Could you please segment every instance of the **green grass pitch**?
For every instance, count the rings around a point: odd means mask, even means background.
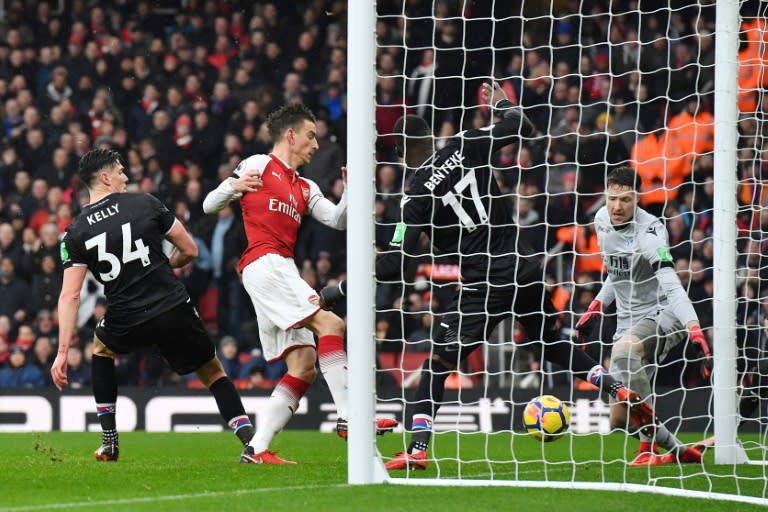
[[[516,510],[576,510],[581,511],[640,510],[644,512],[677,510],[734,512],[765,509],[749,504],[635,493],[492,487],[426,487],[391,485],[347,486],[346,444],[333,434],[287,430],[275,439],[274,446],[285,457],[300,462],[295,466],[238,465],[239,443],[230,433],[194,433],[190,434],[129,432],[121,435],[121,460],[116,463],[97,463],[91,456],[100,439],[97,433],[0,434],[0,512],[64,510],[155,511],[202,511],[362,510],[403,511],[422,510],[455,511],[503,509]],[[569,436],[544,446],[523,435],[499,434],[438,434],[433,445],[433,455],[444,459],[438,464],[431,462],[427,471],[413,473],[412,478],[484,478],[534,480],[621,481],[661,485],[733,493],[763,497],[768,495],[765,466],[716,466],[707,454],[705,477],[700,465],[628,468],[621,458],[630,456],[637,443],[618,434],[606,436]],[[404,434],[392,434],[378,440],[379,449],[385,456],[402,449]],[[765,457],[757,436],[741,436],[753,457]],[[543,457],[550,463],[529,462]],[[597,463],[601,453],[607,463]],[[738,482],[733,478],[734,470],[739,476]]]

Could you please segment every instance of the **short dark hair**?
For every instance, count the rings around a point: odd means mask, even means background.
[[[626,186],[630,187],[636,192],[640,192],[641,190],[642,179],[633,168],[626,166],[621,166],[613,169],[608,173],[606,180],[606,187],[613,185]]]
[[[413,138],[410,143],[414,142],[419,143],[424,141],[424,137],[428,137],[431,134],[429,126],[425,120],[418,116],[414,115],[406,115],[399,118],[396,122],[393,129],[393,136],[395,143],[398,156],[400,157],[404,156],[405,150],[405,145],[409,138]]]
[[[78,174],[87,187],[91,188],[94,179],[98,172],[107,167],[111,167],[121,162],[121,157],[118,152],[110,149],[103,149],[99,148],[90,151],[81,157],[78,166]]]
[[[316,123],[316,118],[310,109],[303,104],[290,104],[282,107],[270,114],[267,119],[268,130],[273,144],[279,141],[280,136],[289,128],[299,129],[304,120]]]

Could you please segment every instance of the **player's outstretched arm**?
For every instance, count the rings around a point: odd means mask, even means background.
[[[51,370],[52,381],[60,391],[68,384],[67,373],[67,354],[71,341],[72,335],[75,331],[77,316],[80,304],[80,292],[86,275],[87,267],[78,265],[64,269],[62,287],[58,303],[59,331],[59,339],[57,355],[53,363]]]
[[[516,141],[519,137],[531,137],[536,134],[536,129],[531,121],[527,117],[521,107],[513,105],[507,98],[502,88],[496,82],[482,84],[482,94],[484,101],[492,106],[496,115],[502,117],[500,121],[485,128],[479,129],[471,129],[461,133],[466,146],[479,155],[487,155],[495,152],[504,146]]]
[[[208,194],[204,200],[203,205],[204,212],[208,214],[215,213],[221,210],[234,199],[239,199],[244,193],[257,191],[263,185],[260,170],[249,170],[244,172],[238,177],[230,177],[221,182],[219,186]]]
[[[169,258],[169,263],[172,268],[179,268],[184,266],[194,260],[198,255],[198,249],[193,239],[181,222],[177,219],[174,223],[170,231],[166,234],[166,238],[174,245],[174,249]]]
[[[324,197],[318,185],[311,180],[306,179],[310,186],[309,210],[312,217],[321,223],[332,228],[340,230],[346,229],[346,213],[347,207],[346,186],[338,203],[336,204]],[[342,168],[342,173],[345,184],[346,182],[346,168]]]

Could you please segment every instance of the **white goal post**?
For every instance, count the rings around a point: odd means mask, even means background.
[[[376,255],[375,232],[376,170],[381,162],[377,161],[376,99],[377,11],[376,2],[349,0],[348,5],[348,95],[348,212],[347,239],[349,259],[347,265],[348,283],[347,336],[348,342],[350,407],[348,449],[348,484],[383,483],[417,485],[549,487],[554,488],[649,492],[671,495],[730,500],[763,505],[768,504],[768,494],[765,489],[760,496],[740,494],[737,472],[729,476],[736,481],[733,492],[721,492],[711,484],[708,490],[689,490],[683,486],[684,474],[674,478],[655,478],[648,472],[646,484],[628,479],[625,471],[618,471],[616,478],[606,477],[594,482],[527,479],[521,474],[463,478],[461,473],[424,478],[414,473],[388,474],[384,467],[374,428],[377,398],[376,388],[377,356],[375,259]],[[738,438],[738,405],[736,281],[737,239],[737,165],[739,66],[740,0],[717,0],[715,13],[714,100],[714,190],[712,243],[714,263],[711,269],[714,284],[712,333],[714,358],[711,401],[713,416],[707,420],[713,425],[715,438],[714,461],[716,465],[740,465],[750,462]],[[702,464],[695,476],[711,483],[725,476]],[[505,30],[510,18],[490,19],[494,31]],[[407,431],[412,427],[403,405],[402,428]],[[424,2],[431,5],[433,14],[440,0]],[[527,22],[517,14],[518,28]],[[516,403],[512,410],[519,415],[522,410]],[[579,444],[578,437],[574,436],[571,446]],[[549,18],[557,21],[550,6]],[[539,462],[550,464],[544,454]],[[520,433],[508,426],[513,437]]]
[[[348,262],[348,294],[351,314],[347,317],[348,338],[358,340],[348,344],[350,409],[349,423],[348,452],[355,455],[348,457],[348,480],[350,484],[365,484],[384,481],[386,474],[375,446],[374,423],[376,392],[374,385],[375,372],[374,289],[374,220],[373,213],[375,169],[374,145],[375,137],[374,113],[375,63],[375,29],[376,10],[375,3],[350,1],[348,7],[348,134],[354,134],[354,143],[348,145],[348,167],[353,170],[348,177],[348,202],[347,241],[351,256]]]
[[[715,447],[715,461],[720,464],[746,463],[747,459],[736,439],[738,418],[735,387],[736,379],[736,292],[735,288],[736,236],[736,161],[738,111],[737,106],[738,80],[739,4],[737,0],[719,1],[716,8],[715,101],[714,179],[715,183],[714,202],[714,300],[713,304],[715,357],[713,373],[714,425],[717,443]]]

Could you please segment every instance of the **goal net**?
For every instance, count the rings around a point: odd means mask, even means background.
[[[536,134],[514,138],[487,157],[495,186],[480,191],[456,190],[459,204],[498,194],[518,229],[518,243],[532,248],[543,263],[538,279],[551,296],[559,323],[559,339],[609,367],[617,323],[615,311],[608,308],[584,345],[576,339],[575,326],[607,278],[593,220],[604,203],[606,172],[618,166],[632,166],[642,179],[639,207],[660,218],[666,229],[675,270],[697,314],[716,359],[713,377],[702,371],[706,359],[686,337],[643,358],[642,369],[650,378],[651,398],[662,424],[684,445],[716,437],[699,462],[632,467],[640,442],[611,426],[607,395],[542,357],[541,332],[527,332],[515,315],[502,319],[490,335],[446,378],[446,389],[435,416],[418,415],[418,384],[436,377],[423,363],[434,356],[445,316],[461,283],[465,254],[436,251],[429,241],[438,235],[436,226],[414,226],[424,232],[416,250],[406,254],[398,280],[376,278],[368,285],[353,282],[370,275],[374,250],[359,272],[350,263],[350,346],[375,329],[375,359],[358,347],[350,347],[351,378],[375,371],[376,412],[401,419],[402,432],[378,440],[372,464],[391,461],[396,452],[408,452],[417,431],[430,430],[424,471],[376,470],[374,480],[414,484],[519,485],[648,491],[767,503],[765,436],[766,337],[768,333],[767,196],[764,182],[768,102],[763,91],[768,82],[768,9],[759,2],[717,2],[692,2],[589,0],[538,1],[378,0],[370,27],[375,29],[375,71],[365,45],[364,7],[350,2],[350,74],[372,72],[371,81],[350,76],[350,129],[376,125],[369,141],[361,130],[358,148],[350,148],[350,164],[370,162],[366,149],[375,155],[375,192],[370,177],[350,176],[350,243],[371,242],[379,254],[392,250],[391,241],[402,237],[402,213],[416,170],[403,167],[395,147],[395,121],[404,114],[418,115],[430,125],[435,152],[467,130],[483,129],[494,122],[494,114],[482,97],[482,83],[493,80],[536,126]],[[536,441],[523,427],[523,408],[533,397],[553,394],[570,409],[570,432],[552,444]],[[372,415],[371,398],[354,380],[352,401]],[[373,437],[358,438],[351,427],[350,456]],[[373,110],[360,103],[376,96]],[[361,318],[372,323],[353,332]],[[373,231],[364,231],[372,216]]]

